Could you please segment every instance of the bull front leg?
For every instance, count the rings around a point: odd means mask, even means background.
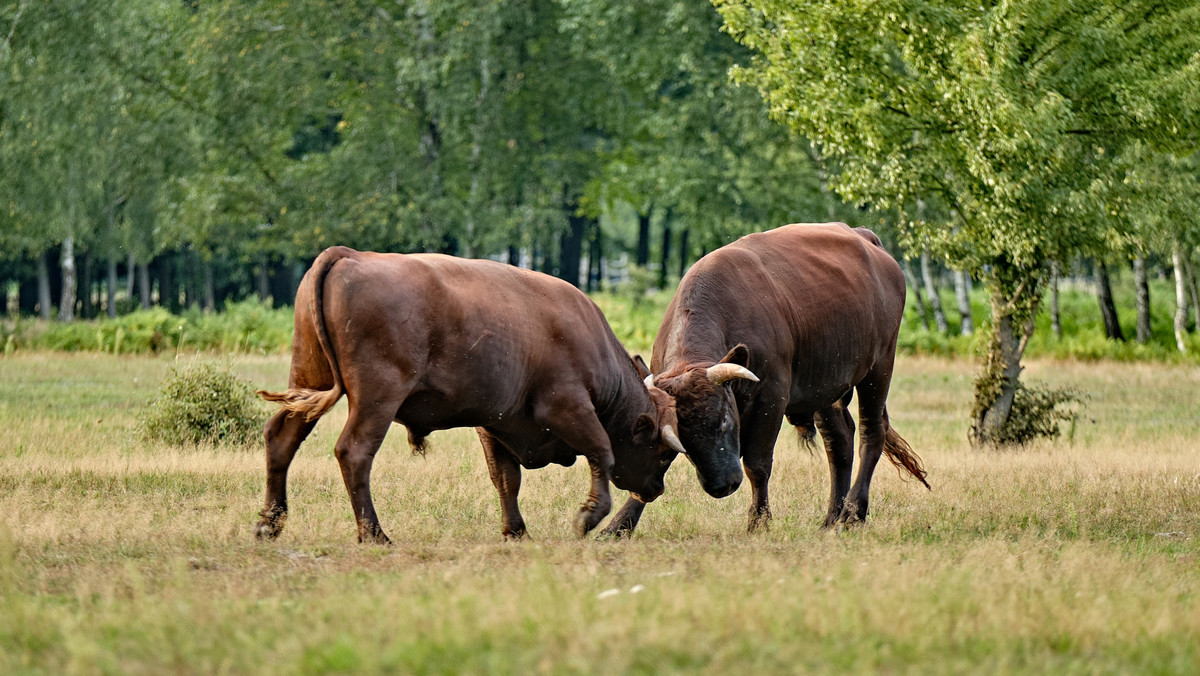
[[[631,537],[647,504],[632,497],[630,497],[609,523],[602,531],[602,535],[617,537]]]
[[[613,461],[609,451],[608,459],[587,457],[591,473],[591,487],[588,498],[581,507],[574,520],[576,535],[582,538],[593,529],[610,513],[612,504],[609,488],[610,474]]]
[[[773,409],[764,414],[760,415],[743,422],[742,436],[741,440],[744,471],[751,486],[752,496],[748,513],[747,532],[753,532],[768,529],[772,516],[769,500],[769,483],[773,467],[773,453],[778,434],[783,418],[782,411]]]
[[[500,495],[502,523],[502,534],[505,540],[520,540],[527,534],[526,526],[518,507],[517,497],[519,493],[521,482],[521,467],[511,452],[492,435],[483,428],[477,428],[492,481]]]
[[[611,511],[612,503],[609,486],[614,459],[607,432],[600,422],[590,401],[578,402],[550,402],[545,425],[564,442],[587,460],[591,473],[590,490],[587,498],[574,518],[574,528],[577,535],[582,537],[595,528]]]

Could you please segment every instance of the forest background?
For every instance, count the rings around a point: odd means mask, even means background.
[[[1200,11],[1189,2],[1053,3],[674,1],[531,0],[520,2],[213,2],[194,0],[99,4],[16,0],[0,5],[0,285],[9,315],[55,318],[67,328],[5,323],[4,345],[95,346],[116,351],[142,333],[149,348],[181,346],[185,323],[173,318],[192,307],[194,336],[205,312],[232,306],[244,322],[259,311],[236,303],[251,296],[288,306],[306,264],[327,245],[489,257],[548,272],[594,293],[619,281],[631,299],[652,287],[669,290],[691,261],[743,234],[793,222],[840,220],[874,229],[905,267],[913,293],[907,346],[938,351],[973,347],[987,356],[976,390],[973,436],[982,441],[1004,439],[997,426],[1021,400],[1020,360],[1035,333],[1040,300],[1050,297],[1047,330],[1061,337],[1058,280],[1098,296],[1096,334],[1146,347],[1113,349],[1087,337],[1069,345],[1085,355],[1197,354],[1197,126],[1200,122]],[[1111,288],[1130,269],[1137,318],[1122,328]],[[138,311],[123,325],[77,327],[75,320]],[[987,329],[982,337],[956,340],[944,336],[971,333],[976,319]]]

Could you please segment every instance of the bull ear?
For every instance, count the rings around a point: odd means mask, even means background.
[[[645,363],[640,355],[635,355],[632,359],[638,374],[639,379],[644,379],[652,373]]]
[[[746,367],[749,360],[748,348],[740,343],[729,351],[721,361],[707,369],[708,379],[714,384],[719,385],[733,379],[740,378],[750,380],[754,382],[759,382],[759,378]]]
[[[744,367],[748,367],[749,361],[749,352],[747,347],[744,343],[739,343],[734,347],[721,359],[719,363],[726,363],[735,364]]]

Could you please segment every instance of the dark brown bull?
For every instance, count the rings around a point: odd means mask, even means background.
[[[651,382],[675,398],[679,436],[706,492],[718,498],[730,494],[740,485],[743,464],[753,490],[749,519],[750,531],[766,524],[771,516],[767,494],[775,442],[785,415],[807,442],[820,430],[828,458],[832,486],[824,526],[862,521],[867,517],[870,482],[881,453],[929,487],[919,458],[889,424],[886,404],[905,299],[905,282],[901,269],[872,232],[836,223],[788,226],[742,238],[701,258],[686,274],[666,312],[653,346]],[[630,500],[615,517],[605,532],[626,534],[635,528],[645,504]],[[857,389],[861,435],[858,474],[852,487],[854,423],[847,407]]]
[[[406,426],[414,449],[422,452],[426,436],[434,430],[468,426],[478,429],[493,482],[500,493],[504,536],[521,537],[526,527],[517,506],[522,467],[539,468],[551,463],[570,465],[582,454],[591,467],[591,490],[574,523],[580,536],[593,528],[611,509],[609,481],[645,500],[653,500],[663,491],[663,477],[679,446],[670,397],[642,383],[644,376],[616,339],[598,307],[573,286],[546,275],[488,261],[472,261],[435,254],[377,254],[335,246],[320,255],[302,281],[297,295],[292,360],[287,392],[259,394],[284,406],[266,425],[267,500],[255,533],[261,539],[277,537],[286,520],[286,476],[295,451],[320,418],[345,392],[350,414],[334,449],[356,517],[359,541],[389,542],[377,519],[370,492],[371,463],[393,420]]]

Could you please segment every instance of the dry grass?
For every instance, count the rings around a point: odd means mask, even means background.
[[[684,464],[670,472],[668,493],[648,510],[632,542],[576,541],[568,518],[587,492],[586,464],[526,472],[521,504],[534,539],[516,545],[501,542],[497,500],[473,434],[462,430],[435,434],[427,457],[412,457],[401,433],[392,433],[376,462],[375,495],[383,526],[398,544],[389,548],[355,545],[349,505],[331,449],[345,415],[344,401],[321,423],[292,466],[288,528],[277,542],[260,546],[250,536],[264,486],[261,448],[147,446],[130,432],[139,406],[153,395],[169,361],[82,355],[23,355],[0,360],[0,592],[0,673],[708,673],[989,672],[1184,673],[1200,665],[1200,461],[1195,440],[1200,402],[1200,369],[1157,365],[1032,363],[1030,378],[1079,388],[1092,398],[1072,440],[1001,452],[972,451],[965,440],[972,364],[927,358],[901,359],[890,408],[893,420],[929,467],[932,492],[902,481],[886,463],[877,471],[869,525],[840,534],[818,531],[828,488],[824,458],[802,451],[789,431],[782,434],[772,486],[776,521],[765,535],[745,534],[746,490],[720,502],[704,496]],[[233,366],[260,387],[279,388],[287,374],[283,358],[243,358]]]

